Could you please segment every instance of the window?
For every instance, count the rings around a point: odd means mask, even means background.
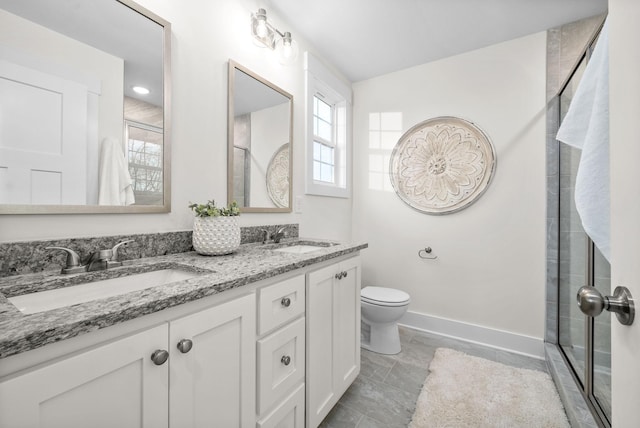
[[[316,94],[313,98],[313,133],[314,137],[313,148],[313,180],[331,184],[335,183],[335,153],[334,108],[319,98],[321,94]]]
[[[350,115],[350,101],[351,93],[350,86],[337,78],[312,56],[306,53],[307,103],[307,162],[306,193],[318,195],[349,198],[349,167],[350,151],[348,134]]]
[[[149,205],[162,204],[163,200],[163,174],[162,129],[143,124],[126,121],[127,139],[127,155],[130,175],[133,182],[132,186],[137,204]]]

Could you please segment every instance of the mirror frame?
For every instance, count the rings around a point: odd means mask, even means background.
[[[292,213],[293,171],[293,96],[276,85],[263,78],[254,72],[234,61],[230,59],[228,66],[228,132],[227,195],[227,201],[230,205],[234,200],[233,195],[234,141],[234,126],[235,118],[234,114],[235,78],[235,71],[237,70],[242,72],[253,78],[289,99],[289,114],[290,118],[289,129],[289,200],[288,207],[283,208],[275,207],[240,207],[240,211],[246,213]]]
[[[171,42],[171,24],[154,13],[131,0],[116,0],[121,4],[144,16],[162,27],[163,33],[163,201],[163,205],[145,205],[115,206],[93,205],[50,205],[0,204],[0,214],[98,214],[167,213],[171,211]],[[124,116],[123,118],[123,133],[124,131]]]

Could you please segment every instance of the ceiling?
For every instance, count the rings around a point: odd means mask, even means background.
[[[288,24],[282,26],[276,20],[275,25],[282,31],[291,31],[295,40],[296,34],[301,35],[326,59],[339,69],[352,83],[363,80],[545,30],[584,18],[604,13],[607,9],[607,0],[264,0],[264,7]]]

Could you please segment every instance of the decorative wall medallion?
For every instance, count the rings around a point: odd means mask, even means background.
[[[277,150],[270,162],[267,168],[266,179],[268,193],[270,198],[277,207],[282,208],[289,208],[289,188],[290,156],[289,143],[286,143]]]
[[[437,117],[422,122],[408,130],[400,139],[394,148],[390,161],[390,176],[393,187],[399,197],[412,208],[428,214],[446,214],[461,210],[477,200],[487,188],[495,171],[497,160],[493,146],[486,134],[473,123],[454,117]]]

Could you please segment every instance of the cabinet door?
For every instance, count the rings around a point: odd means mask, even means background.
[[[361,310],[360,299],[360,258],[352,258],[340,264],[340,271],[347,275],[334,282],[334,370],[335,382],[340,397],[356,378],[360,369],[360,337],[361,321],[360,314]]]
[[[307,427],[316,428],[359,374],[360,364],[360,257],[354,257],[341,263],[323,268],[307,274],[307,387]]]
[[[146,427],[151,428],[168,426],[168,363],[157,366],[149,358],[156,349],[166,349],[168,326],[164,325],[112,342],[52,363],[40,368],[0,381],[0,427],[14,428],[21,427]]]
[[[171,387],[169,399],[170,405],[169,415],[171,427],[253,427],[255,423],[255,352],[256,311],[255,295],[251,294],[177,320],[170,323],[170,351],[171,355],[170,378]],[[181,352],[176,345],[183,339],[192,341],[192,349],[185,353]]]

